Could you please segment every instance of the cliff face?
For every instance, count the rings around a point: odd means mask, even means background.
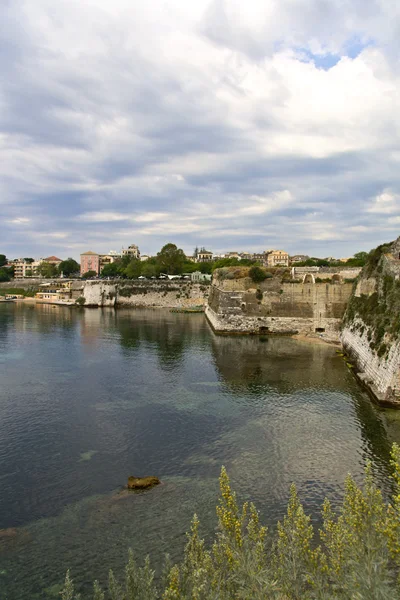
[[[381,246],[371,253],[367,264],[364,268],[350,298],[343,322],[341,337],[342,345],[354,360],[359,371],[358,376],[373,393],[377,400],[384,405],[400,406],[400,237],[395,242]]]

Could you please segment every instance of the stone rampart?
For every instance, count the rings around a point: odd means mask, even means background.
[[[279,278],[271,278],[257,286],[247,278],[242,278],[233,286],[231,280],[217,281],[211,288],[206,314],[215,331],[222,333],[238,333],[285,334],[323,332],[338,340],[340,323],[352,290],[352,284],[313,283],[282,283]]]
[[[76,293],[85,299],[84,306],[91,307],[111,306],[118,307],[131,307],[190,308],[205,306],[210,286],[206,284],[197,284],[189,282],[179,282],[173,281],[169,282],[151,281],[142,282],[127,280],[117,282],[109,281],[88,281],[84,283],[82,290]]]

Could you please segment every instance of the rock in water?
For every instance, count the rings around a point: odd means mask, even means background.
[[[144,489],[152,487],[161,483],[157,477],[152,476],[141,478],[130,476],[128,479],[128,489]]]

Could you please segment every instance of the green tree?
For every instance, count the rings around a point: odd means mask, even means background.
[[[78,274],[80,271],[80,265],[73,258],[69,257],[68,259],[63,261],[59,264],[57,269],[59,274],[63,273],[64,276],[68,277],[74,274]]]
[[[88,279],[94,277],[98,276],[97,275],[96,271],[92,270],[90,270],[82,275],[83,280],[84,279]]]
[[[127,278],[132,279],[136,279],[141,275],[142,265],[141,261],[138,259],[132,258],[129,263],[128,265],[124,270],[124,272]]]
[[[7,260],[6,255],[2,254],[0,254],[0,267],[2,267],[7,264]]]
[[[115,262],[108,264],[107,264],[102,268],[101,275],[105,277],[115,277],[121,275],[122,268],[121,263],[120,261],[115,261]]]
[[[47,262],[43,262],[37,267],[37,271],[36,269],[38,275],[47,278],[54,278],[58,276],[58,274],[57,267],[53,264]]]
[[[171,243],[167,243],[161,250],[157,255],[158,263],[159,263],[161,272],[164,272],[168,274],[182,274],[184,265],[186,261],[185,255],[182,249],[178,249],[176,245]]]
[[[267,277],[266,271],[262,268],[256,265],[253,265],[249,270],[249,275],[253,282],[257,282],[256,283],[264,281]]]
[[[357,252],[359,253],[355,253],[353,257],[348,260],[347,259],[346,265],[351,266],[363,267],[366,263],[368,259],[368,255],[369,256],[367,252]]]
[[[11,277],[10,277],[8,269],[2,268],[0,268],[0,282],[5,282],[10,281]]]
[[[212,272],[213,263],[211,260],[210,262],[206,262],[197,264],[197,270],[204,274],[211,274]]]
[[[141,271],[142,275],[148,278],[154,277],[158,277],[160,273],[160,269],[159,266],[156,261],[150,262],[150,259],[142,263],[142,269]]]

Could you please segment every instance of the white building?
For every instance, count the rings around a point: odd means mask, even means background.
[[[138,246],[134,244],[132,244],[126,249],[122,248],[122,257],[123,257],[127,256],[131,258],[140,259],[140,252]]]

